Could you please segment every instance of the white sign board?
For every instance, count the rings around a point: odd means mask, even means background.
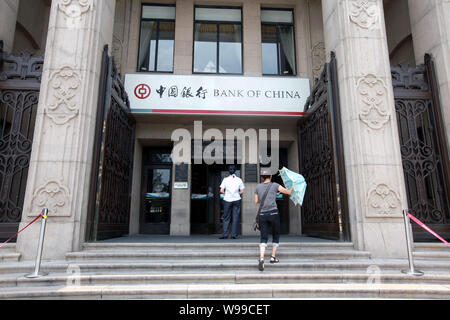
[[[132,113],[185,114],[213,114],[301,116],[307,99],[310,94],[310,86],[309,79],[297,78],[251,77],[191,76],[135,74],[127,74],[125,78],[125,87],[130,99]]]
[[[175,182],[174,185],[174,189],[188,189],[189,187],[189,186],[188,182]]]

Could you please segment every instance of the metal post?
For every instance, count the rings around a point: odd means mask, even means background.
[[[403,212],[405,227],[407,246],[408,254],[409,266],[409,270],[402,270],[402,274],[403,273],[410,275],[419,276],[423,276],[424,272],[417,270],[414,269],[414,263],[413,259],[412,246],[411,247],[412,240],[410,228],[410,220],[405,209]]]
[[[45,233],[46,223],[48,215],[48,209],[44,209],[42,214],[43,214],[41,222],[41,226],[39,242],[38,246],[37,255],[35,263],[35,269],[33,273],[25,276],[27,277],[25,278],[38,278],[47,275],[47,273],[41,273],[39,272],[41,263],[43,248]]]

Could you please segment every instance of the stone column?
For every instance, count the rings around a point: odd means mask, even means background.
[[[344,149],[349,211],[352,239],[357,249],[369,251],[376,258],[406,258],[406,244],[402,210],[407,207],[406,193],[401,158],[386,35],[382,0],[322,0],[324,25],[325,45],[328,56],[330,51],[335,51],[337,56],[339,84],[344,143]]]
[[[105,44],[111,45],[113,31],[115,0],[56,0],[52,1],[41,91],[35,128],[35,132],[21,227],[25,225],[45,208],[49,208],[49,214],[44,251],[44,259],[63,259],[66,253],[79,250],[85,237],[93,148],[100,74],[103,48]],[[17,248],[25,260],[34,259],[36,252],[37,241],[39,237],[39,224],[35,224],[18,237]]]
[[[191,232],[191,199],[192,177],[192,165],[187,165],[188,181],[188,189],[175,189],[172,183],[172,188],[171,215],[170,228],[170,236],[189,236]],[[176,166],[174,163],[172,173],[172,180],[174,183],[180,181],[176,181]]]
[[[176,25],[175,36],[174,59],[174,75],[192,75],[193,52],[192,47],[193,49],[194,7],[194,0],[176,0]]]
[[[17,19],[19,4],[19,0],[0,0],[0,40],[4,40],[4,51],[8,52],[12,52],[14,40]]]
[[[245,153],[246,157],[242,159],[241,177],[243,181],[245,186],[245,190],[242,196],[241,220],[242,228],[242,235],[247,236],[256,236],[260,233],[253,231],[253,226],[258,208],[254,202],[254,198],[256,187],[259,182],[260,166],[257,162],[251,161],[249,154],[251,149],[249,144],[251,144],[250,138],[244,140],[240,140],[241,144],[245,145]],[[250,168],[245,165],[256,165],[256,181],[246,179],[247,174],[246,170]]]
[[[253,1],[244,1],[243,4],[243,43],[245,43],[243,50],[243,60],[244,76],[253,76],[257,77],[262,76],[262,62],[261,39],[261,14],[260,3]]]
[[[424,55],[427,53],[431,54],[435,62],[439,88],[442,110],[446,132],[448,149],[450,153],[450,0],[409,0],[409,8],[416,64],[424,64]]]

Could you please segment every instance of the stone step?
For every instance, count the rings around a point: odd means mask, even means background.
[[[258,258],[259,254],[258,247],[252,250],[248,249],[240,249],[236,251],[224,250],[209,250],[205,251],[201,250],[165,251],[156,251],[136,250],[122,251],[123,249],[118,250],[100,251],[87,251],[66,254],[66,260],[71,261],[98,260],[108,260],[112,261],[133,260],[185,260],[190,261],[199,260],[206,261],[212,259],[233,259],[253,257]],[[359,258],[360,259],[370,259],[370,253],[353,250],[322,250],[318,251],[310,250],[284,249],[277,255],[281,259],[298,259],[343,260]]]
[[[409,276],[401,273],[381,273],[375,275],[371,273],[344,273],[336,272],[332,273],[328,272],[312,273],[297,273],[263,272],[256,271],[253,273],[213,273],[163,274],[81,274],[76,278],[71,274],[51,274],[41,278],[35,279],[28,279],[21,275],[11,275],[0,277],[0,288],[25,287],[31,287],[60,286],[64,285],[71,286],[132,285],[175,284],[253,284],[264,283],[269,284],[330,283],[380,283],[384,284],[391,283],[438,284],[449,285],[450,281],[450,275],[446,274],[426,274],[420,277]]]
[[[69,266],[77,266],[82,272],[111,273],[152,273],[175,272],[207,272],[212,273],[230,271],[247,271],[254,272],[257,265],[257,259],[251,258],[234,260],[230,259],[222,260],[194,261],[173,261],[169,260],[135,261],[94,261],[72,262],[63,261],[57,262],[43,262],[41,270],[52,273],[56,272],[65,273]],[[280,272],[295,271],[299,272],[316,271],[335,271],[340,272],[353,271],[360,271],[365,272],[371,268],[379,268],[384,271],[392,271],[399,272],[400,270],[408,268],[408,260],[371,260],[367,259],[361,260],[354,259],[350,260],[317,260],[287,259],[278,264],[273,265],[267,264],[269,269]],[[433,272],[448,271],[450,268],[450,262],[446,261],[436,261],[420,260],[415,262],[415,267],[420,270]],[[22,273],[30,273],[34,268],[34,264],[30,262],[24,263],[4,263],[0,264],[0,274]]]
[[[0,252],[0,262],[6,262],[11,261],[18,262],[20,259],[21,255],[20,253],[12,252]]]
[[[299,298],[308,299],[314,298],[343,299],[368,298],[375,299],[379,298],[386,299],[450,299],[450,286],[439,284],[370,284],[340,283],[336,284],[322,283],[310,284],[306,283],[294,284],[167,284],[135,285],[69,286],[22,288],[5,288],[0,291],[0,299],[128,299],[224,299],[228,298],[235,299],[275,299]]]
[[[437,251],[417,251],[413,252],[413,255],[414,259],[437,260],[446,260],[450,261],[450,247],[448,250],[444,251],[445,250]]]
[[[253,242],[236,242],[229,240],[230,241],[218,242],[211,242],[207,243],[203,242],[173,243],[122,243],[107,243],[103,242],[93,243],[87,243],[83,244],[83,251],[94,250],[142,250],[154,250],[158,251],[165,250],[169,250],[173,251],[180,250],[198,250],[199,248],[202,250],[218,250],[253,249],[258,248],[259,244],[257,240]],[[355,248],[353,243],[332,242],[315,243],[306,243],[286,242],[281,244],[281,248],[312,250],[328,249],[331,250],[350,250]],[[271,243],[269,243],[269,248],[271,248]]]
[[[13,261],[17,262],[20,260],[21,254],[16,252],[16,244],[14,243],[8,243],[1,248],[0,249],[0,262],[4,262]]]
[[[0,248],[0,252],[5,251],[16,251],[16,243],[8,243],[6,244]]]
[[[447,251],[447,253],[450,249],[448,246],[441,242],[429,242],[425,243],[414,243],[414,251],[442,251],[440,250]]]

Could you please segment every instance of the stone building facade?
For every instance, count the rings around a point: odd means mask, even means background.
[[[49,259],[63,258],[66,253],[79,250],[83,242],[89,241],[89,205],[97,112],[99,103],[103,49],[106,44],[121,75],[181,76],[203,77],[205,72],[196,72],[196,53],[198,8],[237,9],[241,12],[240,21],[233,23],[241,28],[241,70],[232,75],[250,80],[261,77],[266,81],[285,81],[286,74],[266,74],[262,46],[265,42],[264,20],[269,11],[291,12],[294,37],[295,70],[289,78],[308,79],[311,89],[334,51],[336,55],[346,182],[349,236],[356,249],[370,251],[375,258],[406,257],[406,249],[402,211],[408,207],[391,68],[405,61],[412,67],[423,64],[425,54],[430,54],[435,63],[446,150],[443,159],[448,159],[450,130],[450,0],[247,0],[243,1],[227,0],[55,0],[51,1],[0,0],[0,39],[4,40],[4,50],[16,54],[25,48],[37,55],[45,54],[32,150],[20,227],[25,226],[45,207],[50,209],[45,255]],[[283,162],[294,171],[300,171],[299,155],[298,116],[271,115],[255,116],[208,114],[141,113],[135,112],[135,145],[129,220],[129,234],[158,233],[157,227],[143,228],[146,194],[152,193],[144,184],[155,177],[145,174],[169,173],[170,197],[164,208],[170,216],[166,234],[173,236],[186,236],[196,233],[215,233],[193,228],[193,216],[198,214],[192,195],[197,192],[192,187],[203,174],[219,177],[227,169],[217,167],[213,173],[206,167],[188,166],[187,188],[174,188],[176,165],[171,163],[150,163],[145,160],[155,152],[160,156],[172,148],[171,135],[175,129],[183,128],[194,134],[194,121],[203,121],[204,130],[215,128],[224,133],[227,128],[280,129],[280,146],[284,153]],[[160,21],[174,20],[172,69],[168,72],[145,72],[139,64],[143,38],[143,12],[146,5],[151,9],[161,5],[173,8],[174,16]],[[242,206],[242,235],[251,235],[255,208],[252,197],[258,181],[245,182],[247,187]],[[17,248],[25,260],[34,258],[39,227],[34,225],[18,237]],[[302,210],[286,200],[285,205],[285,233],[302,236]],[[243,165],[240,173],[244,178],[250,167]],[[227,76],[218,71],[209,76]],[[210,22],[217,16],[204,20]]]

